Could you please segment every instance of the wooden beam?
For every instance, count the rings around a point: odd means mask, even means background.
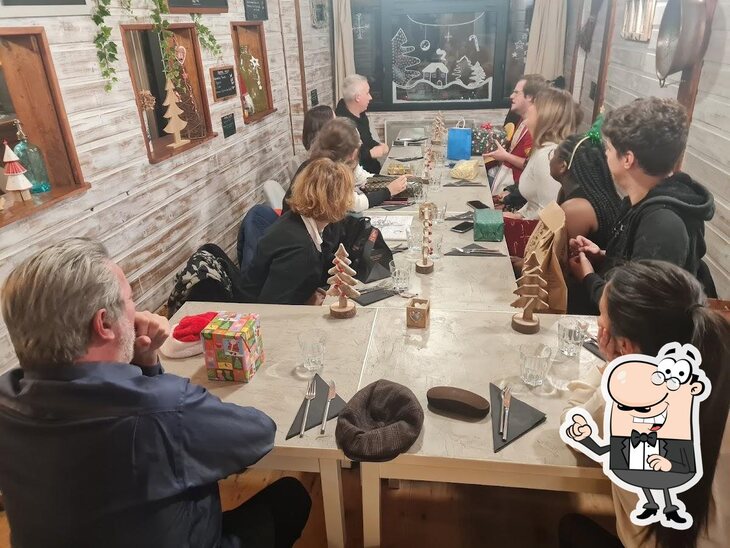
[[[608,0],[600,64],[599,69],[597,87],[595,97],[591,123],[595,120],[599,113],[605,98],[605,90],[608,73],[608,66],[610,59],[610,54],[615,23],[616,5],[616,0]]]

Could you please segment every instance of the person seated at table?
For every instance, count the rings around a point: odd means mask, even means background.
[[[287,170],[288,178],[292,180],[300,168],[301,164],[307,160],[309,156],[311,146],[319,130],[329,121],[335,118],[334,110],[329,105],[318,105],[307,110],[304,116],[302,134],[302,143],[304,151],[298,153],[291,158]]]
[[[568,310],[573,313],[595,313],[605,284],[603,275],[614,266],[628,260],[645,259],[666,260],[682,267],[702,281],[708,296],[717,297],[710,272],[701,259],[705,255],[704,224],[713,217],[715,209],[713,196],[708,190],[685,173],[674,170],[684,151],[688,135],[688,122],[685,108],[675,100],[650,97],[634,101],[609,112],[601,130],[605,138],[607,162],[615,183],[626,196],[615,228],[605,250],[581,235],[569,242],[573,257],[569,260],[570,270],[578,284],[571,288],[571,306]]]
[[[574,134],[565,139],[555,150],[550,160],[550,175],[561,184],[557,201],[565,213],[567,234],[569,239],[584,236],[602,247],[606,245],[619,216],[621,200],[615,189],[600,136],[600,126],[595,126],[586,134]]]
[[[355,123],[362,145],[359,150],[359,163],[366,171],[376,174],[380,172],[381,166],[377,158],[386,158],[390,148],[385,144],[381,144],[373,137],[366,111],[371,100],[370,87],[366,77],[355,74],[345,78],[343,85],[343,98],[339,100],[335,110],[336,116],[350,119]]]
[[[162,372],[157,351],[171,332],[166,318],[136,309],[129,282],[101,243],[83,239],[68,239],[52,245],[23,261],[8,275],[1,292],[2,314],[20,365],[0,376],[0,482],[14,546],[103,546],[108,548],[260,545],[293,546],[308,518],[311,501],[304,487],[292,477],[279,480],[234,510],[222,512],[217,482],[254,464],[273,448],[276,424],[261,411],[224,402],[188,379]]]
[[[556,200],[560,189],[560,183],[551,176],[549,158],[560,142],[574,131],[580,122],[580,110],[569,92],[548,87],[538,93],[533,103],[528,106],[525,115],[525,123],[532,137],[533,145],[527,164],[520,178],[520,191],[527,203],[515,213],[511,212],[503,213],[506,218],[537,220],[539,213],[547,204]]]
[[[518,117],[518,124],[509,146],[509,151],[504,148],[497,142],[497,150],[484,154],[502,163],[495,177],[494,184],[492,191],[500,201],[510,194],[510,189],[516,189],[515,185],[518,185],[528,157],[532,148],[532,137],[525,123],[524,118],[528,107],[532,105],[538,92],[546,87],[546,81],[541,75],[532,74],[522,76],[517,83],[510,97],[511,104],[510,111]]]
[[[703,369],[711,383],[710,396],[702,402],[699,417],[703,476],[699,482],[680,496],[693,518],[693,526],[686,530],[676,530],[657,523],[642,527],[632,524],[630,513],[636,507],[637,495],[612,485],[613,500],[618,538],[585,516],[573,514],[563,517],[559,527],[560,548],[605,547],[715,547],[726,546],[730,535],[730,429],[728,425],[728,409],[730,402],[730,323],[719,314],[708,308],[701,284],[685,270],[668,262],[643,260],[627,264],[612,271],[601,297],[599,324],[599,347],[605,358],[611,360],[623,355],[639,353],[656,356],[663,345],[671,342],[690,343],[701,351]]]
[[[254,258],[245,275],[241,288],[246,302],[254,302],[278,304],[322,304],[323,294],[319,288],[325,286],[333,250],[327,250],[323,253],[323,232],[328,225],[342,220],[350,207],[352,196],[353,175],[351,168],[341,162],[336,162],[328,158],[317,158],[309,163],[296,178],[291,195],[288,199],[290,209],[279,218],[259,241]]]
[[[299,174],[312,161],[318,158],[328,158],[334,161],[344,163],[355,173],[359,168],[357,161],[360,142],[357,130],[352,121],[342,118],[336,118],[327,122],[318,133],[312,144],[309,159],[302,163],[296,174],[292,183],[286,193],[282,206],[282,211],[285,212],[289,210],[288,200],[291,195]],[[407,186],[407,179],[405,175],[395,179],[385,187],[371,192],[363,193],[353,186],[351,211],[359,212],[378,205],[405,190]]]

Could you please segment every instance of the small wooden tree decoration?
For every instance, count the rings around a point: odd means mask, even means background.
[[[3,160],[5,164],[4,174],[7,176],[6,189],[7,193],[14,193],[23,201],[31,201],[30,189],[32,188],[32,184],[24,174],[28,171],[20,162],[18,157],[11,148],[6,140],[2,140],[5,147],[5,152]]]
[[[341,243],[335,254],[333,261],[333,266],[327,271],[330,276],[326,282],[331,285],[326,294],[339,297],[338,302],[330,305],[330,314],[335,318],[341,319],[354,317],[356,313],[356,304],[348,299],[357,297],[361,294],[352,287],[358,283],[354,278],[356,271],[350,267],[351,261],[348,257],[349,255]]]
[[[441,144],[445,135],[446,131],[443,114],[439,111],[436,116],[432,124],[431,131],[431,142],[434,144]]]
[[[173,143],[166,145],[171,148],[177,148],[190,142],[189,140],[181,138],[180,133],[187,125],[187,122],[180,118],[180,114],[183,114],[183,111],[178,105],[179,100],[173,82],[167,78],[165,89],[167,93],[166,97],[163,103],[164,106],[168,107],[163,116],[169,120],[164,129],[165,132],[173,135]]]
[[[510,306],[524,309],[522,314],[515,314],[512,319],[512,329],[524,334],[533,334],[539,332],[539,319],[533,315],[536,311],[548,310],[548,305],[545,301],[549,293],[544,289],[548,284],[542,277],[542,272],[536,255],[533,251],[526,260],[522,275],[517,281],[518,286],[514,293],[519,296]]]
[[[434,167],[434,152],[432,146],[429,145],[426,150],[424,154],[424,176],[430,181]]]
[[[423,224],[422,256],[420,260],[416,262],[415,268],[418,273],[427,274],[433,272],[434,264],[430,257],[433,251],[432,244],[432,231],[433,219],[435,215],[435,204],[427,202],[419,206],[419,217]]]

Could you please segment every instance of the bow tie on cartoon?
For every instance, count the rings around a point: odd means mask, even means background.
[[[649,443],[650,446],[655,446],[657,442],[657,436],[656,432],[650,432],[649,434],[643,433],[640,434],[637,430],[632,430],[630,439],[633,447],[636,448],[640,443],[645,442]]]

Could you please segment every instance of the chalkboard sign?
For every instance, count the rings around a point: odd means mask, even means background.
[[[223,132],[224,138],[228,138],[236,133],[236,128],[234,114],[232,113],[221,117],[221,121]]]
[[[228,12],[228,4],[227,0],[166,0],[169,8],[170,13],[223,13]]]
[[[317,89],[314,89],[310,91],[310,98],[311,106],[313,107],[318,105],[319,104],[318,95]]]
[[[211,68],[210,71],[214,101],[216,102],[232,98],[237,95],[235,69],[232,65],[228,65]]]
[[[245,15],[247,21],[262,21],[268,19],[268,12],[266,0],[244,0]]]
[[[86,0],[0,0],[0,6],[55,6],[82,5],[86,5]]]

